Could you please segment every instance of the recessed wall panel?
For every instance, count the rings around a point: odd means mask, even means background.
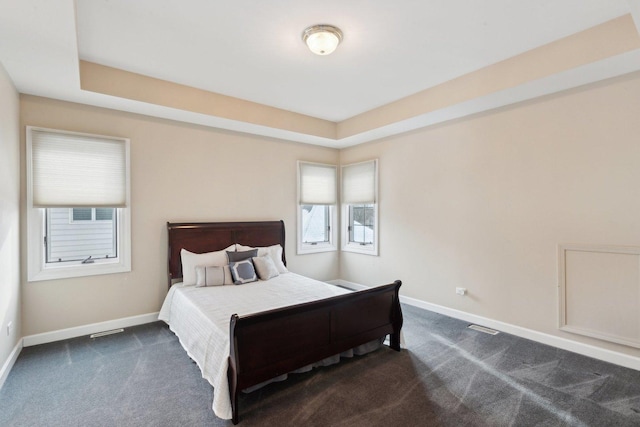
[[[567,331],[636,347],[640,347],[640,248],[630,247],[609,247],[582,245],[561,245],[559,250],[560,292],[560,329]]]

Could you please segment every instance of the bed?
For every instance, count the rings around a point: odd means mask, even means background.
[[[401,281],[361,291],[352,292],[286,271],[284,221],[263,221],[257,222],[167,223],[169,240],[168,273],[170,288],[158,318],[167,322],[189,355],[199,366],[203,375],[214,387],[213,411],[218,417],[239,423],[238,395],[240,391],[250,389],[292,372],[303,371],[311,367],[335,362],[340,356],[363,353],[388,335],[390,348],[400,351],[400,333],[403,322],[398,293]],[[232,249],[260,248],[263,256],[276,257],[281,274],[271,279],[234,286],[197,287],[182,285],[192,279],[190,264],[186,263],[187,255],[220,253]]]

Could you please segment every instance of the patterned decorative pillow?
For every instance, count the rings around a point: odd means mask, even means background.
[[[252,260],[256,271],[258,275],[261,280],[268,280],[279,275],[279,273],[276,267],[269,254],[265,254],[265,255],[257,257],[253,257]]]
[[[251,258],[240,261],[234,262],[230,262],[229,266],[231,271],[232,276],[235,284],[238,285],[256,281],[258,280],[254,266],[252,262]]]

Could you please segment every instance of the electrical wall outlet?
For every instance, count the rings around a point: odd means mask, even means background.
[[[456,294],[459,295],[463,296],[466,295],[468,289],[460,287],[456,287]]]
[[[10,336],[13,330],[13,322],[11,321],[7,324],[6,333],[7,331],[7,336]]]

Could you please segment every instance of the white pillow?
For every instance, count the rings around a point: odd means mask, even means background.
[[[228,260],[226,251],[235,251],[235,245],[231,245],[223,250],[199,254],[193,253],[184,249],[181,249],[181,259],[182,265],[183,283],[186,285],[195,285],[197,281],[196,272],[196,266],[223,266],[228,265]]]
[[[278,244],[267,247],[258,247],[258,257],[268,254],[271,258],[277,269],[280,274],[287,273],[288,271],[282,260],[282,249],[283,251],[282,245]],[[254,249],[253,247],[245,246],[240,244],[236,244],[237,250],[240,251],[244,251]]]
[[[253,257],[252,260],[258,275],[261,280],[268,280],[279,275],[279,273],[274,263],[269,255],[265,253],[265,255],[257,257]]]

